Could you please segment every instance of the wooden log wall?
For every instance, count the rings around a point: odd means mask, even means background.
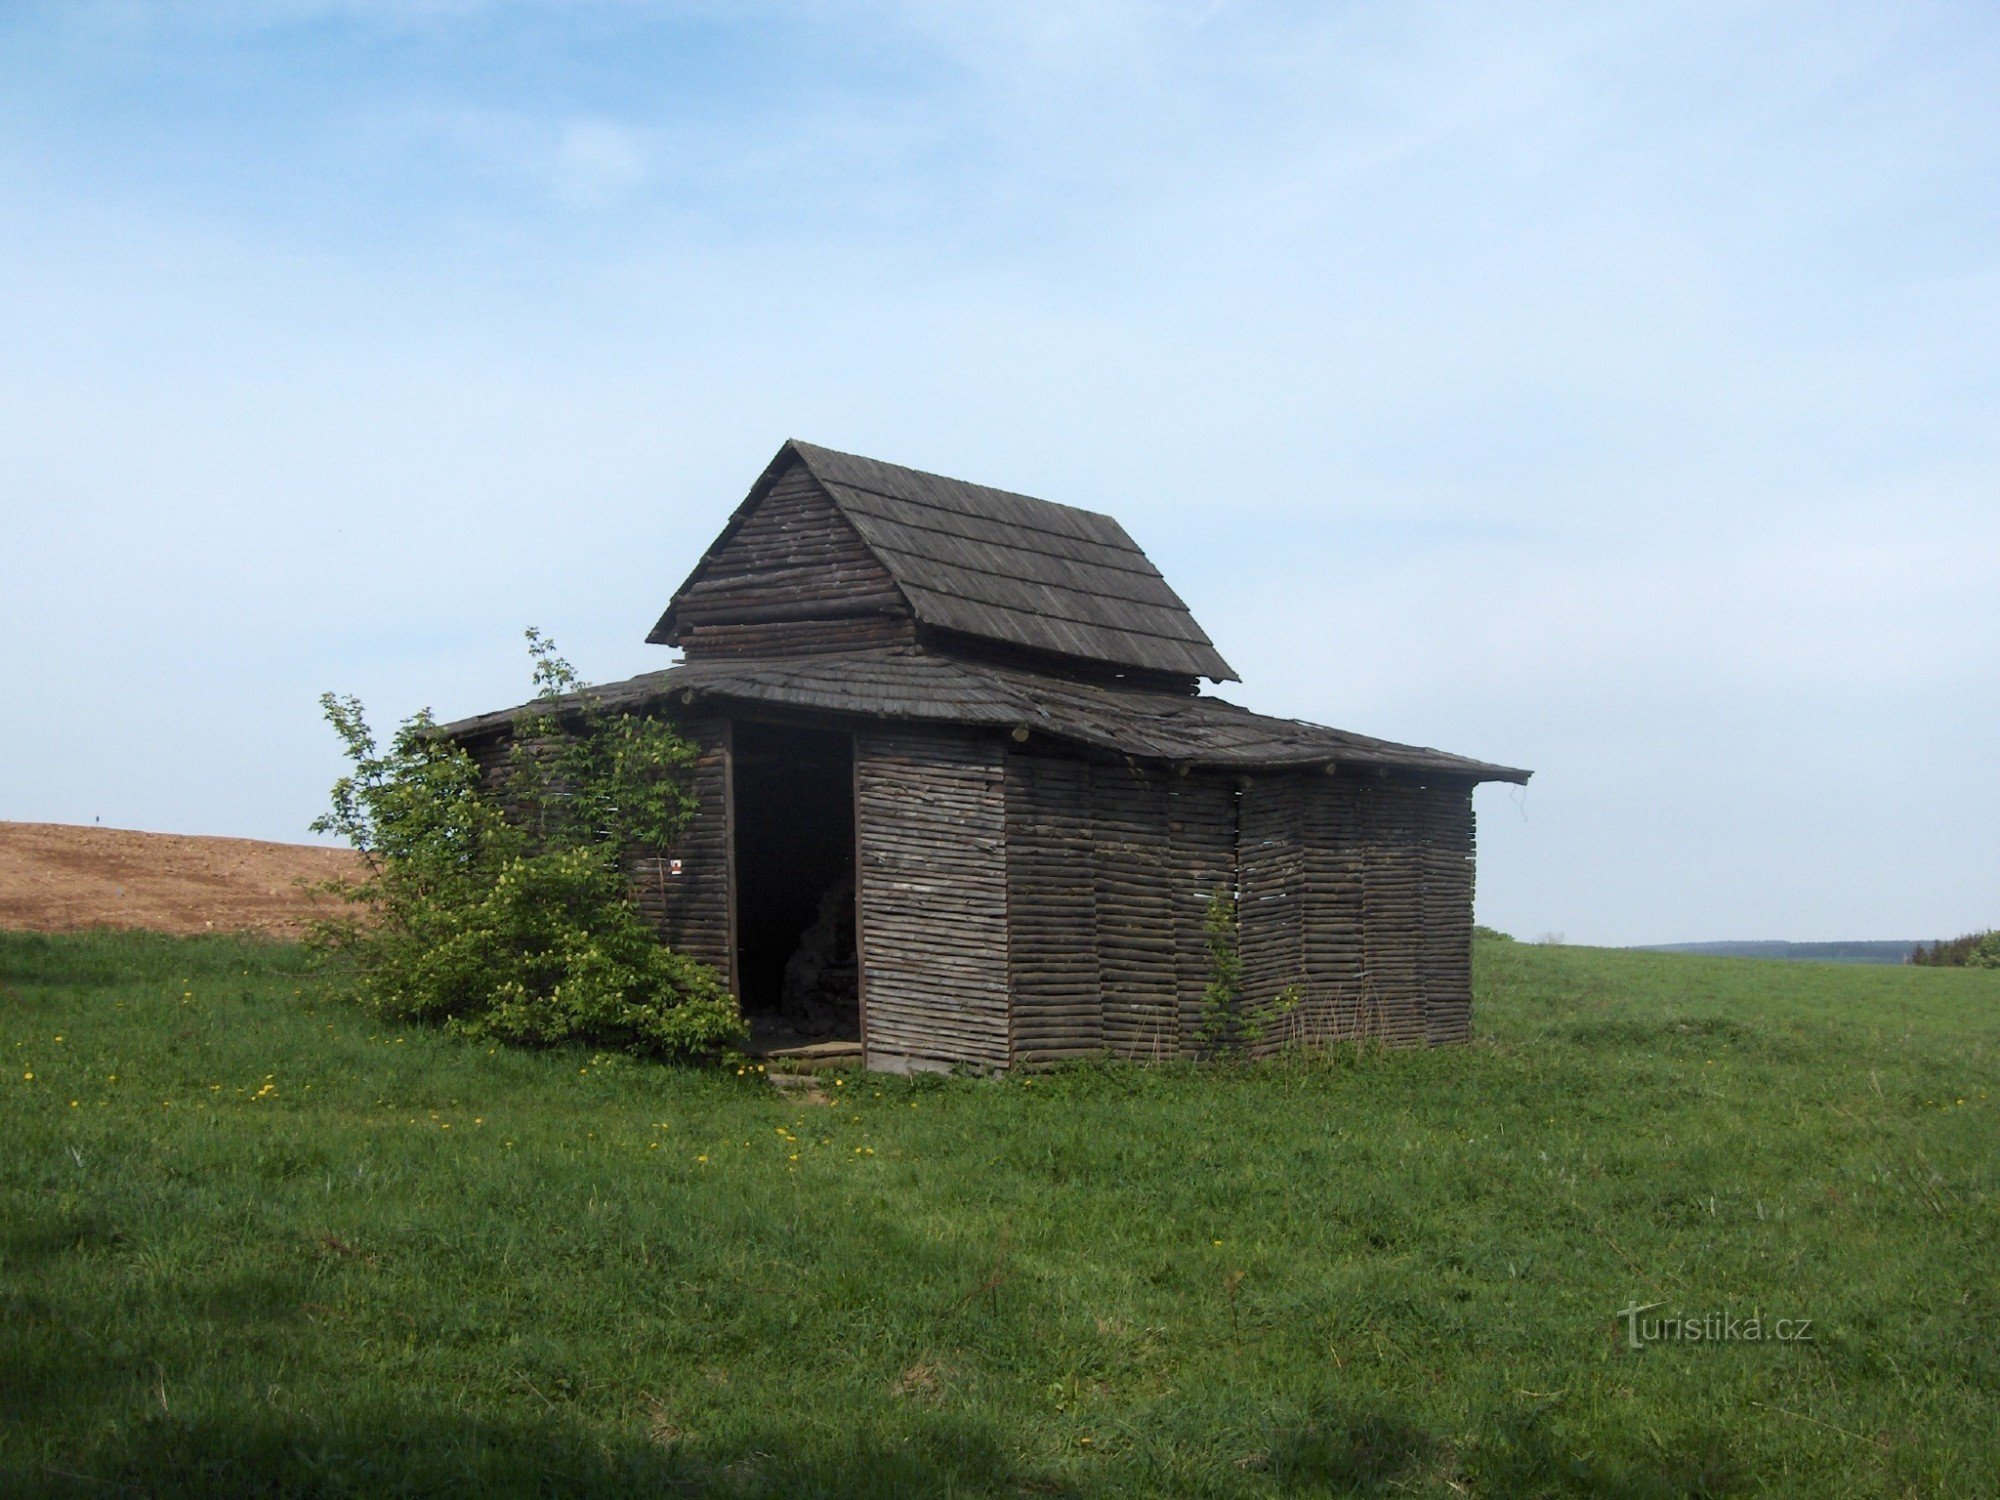
[[[976,733],[875,728],[856,734],[858,917],[870,1066],[1009,1066],[1109,1055],[1140,1060],[1197,1056],[1209,1040],[1206,995],[1211,975],[1205,928],[1208,901],[1219,890],[1235,895],[1245,1017],[1260,1055],[1291,1044],[1364,1039],[1402,1046],[1466,1041],[1470,1034],[1474,824],[1469,784],[1345,775],[1176,776],[1136,766],[1009,750]],[[670,946],[710,964],[735,988],[729,720],[703,713],[675,719],[701,751],[689,781],[699,809],[673,850],[629,864],[640,909]],[[466,746],[490,780],[504,776],[509,748],[503,735]]]
[[[1353,777],[1323,776],[1303,783],[1303,841],[1308,854],[1302,936],[1304,1001],[1291,1032],[1303,1041],[1351,1039],[1365,1035],[1377,1019],[1369,986],[1363,932],[1364,850],[1360,839],[1362,787]]]
[[[1429,788],[1423,800],[1426,885],[1423,958],[1426,1001],[1426,1039],[1433,1044],[1468,1041],[1471,1034],[1471,960],[1475,866],[1475,834],[1471,786],[1447,784]]]
[[[1104,1046],[1112,1056],[1138,1060],[1162,1060],[1180,1056],[1176,912],[1174,908],[1175,862],[1169,828],[1167,778],[1132,765],[1099,764],[1089,767],[1096,933],[1102,1000]]]
[[[474,740],[461,742],[461,746],[472,760],[480,772],[483,783],[489,792],[498,789],[509,767],[512,744],[511,733],[503,731]]]
[[[912,622],[907,618],[875,617],[762,624],[708,624],[680,627],[679,642],[687,659],[700,660],[727,657],[762,658],[831,653],[908,644],[914,639]]]
[[[1238,938],[1242,970],[1242,1011],[1246,1019],[1275,1027],[1273,1012],[1288,992],[1302,992],[1306,984],[1304,935],[1307,904],[1307,867],[1304,837],[1307,783],[1304,777],[1289,774],[1251,777],[1243,789],[1240,800]],[[1273,1029],[1252,1050],[1261,1053],[1272,1049],[1284,1039]]]
[[[1126,763],[1096,763],[1050,754],[1013,752],[1007,756],[1007,841],[1009,968],[1015,1061],[1032,1064],[1101,1056],[1154,1060],[1196,1056],[1202,1047],[1209,968],[1204,924],[1209,898],[1218,891],[1233,896],[1236,880],[1236,793],[1229,779],[1205,776],[1180,777]]]
[[[1362,1036],[1392,1045],[1420,1044],[1425,1038],[1425,1005],[1421,969],[1424,903],[1417,811],[1421,793],[1407,783],[1370,778],[1361,784],[1357,799],[1359,818],[1357,837],[1363,862],[1362,901]]]
[[[913,642],[915,627],[905,600],[887,571],[804,467],[796,464],[774,484],[724,544],[708,555],[673,605],[676,639],[691,660],[704,655],[777,655]]]
[[[693,715],[676,719],[676,728],[697,745],[699,754],[688,781],[698,807],[674,845],[661,856],[634,857],[628,864],[639,909],[669,947],[712,965],[736,992],[734,913],[734,840],[731,820],[730,721],[717,716]]]
[[[1172,778],[1168,806],[1169,828],[1174,854],[1172,881],[1179,1030],[1182,1057],[1197,1056],[1214,1041],[1207,1008],[1207,994],[1212,975],[1206,926],[1209,903],[1218,893],[1233,902],[1238,880],[1237,792],[1231,779],[1197,774]]]
[[[1018,1062],[1043,1063],[1101,1056],[1105,1047],[1103,994],[1097,945],[1096,878],[1089,811],[1091,766],[1078,759],[1013,754],[1006,758],[1006,789],[1009,976],[1012,1012],[1012,1059]]]
[[[860,731],[856,737],[858,933],[863,975],[863,1026],[869,1066],[898,1070],[963,1063],[1000,1069],[1010,1062],[1005,771],[999,742],[965,733],[906,731],[886,727]]]
[[[1470,1036],[1473,825],[1469,785],[1359,776],[1290,775],[1253,778],[1244,793],[1239,941],[1244,965],[1244,1014],[1267,1023],[1257,1052],[1303,1041],[1370,1040],[1398,1046],[1466,1040]],[[1279,1016],[1278,1001],[1296,985],[1297,1008]]]

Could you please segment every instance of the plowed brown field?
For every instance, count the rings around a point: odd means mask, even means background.
[[[297,937],[314,914],[327,910],[328,903],[311,899],[298,884],[356,872],[358,859],[350,850],[215,837],[149,833],[90,826],[0,822],[0,930],[67,931],[92,927],[138,928],[171,933],[246,931],[278,937]]]

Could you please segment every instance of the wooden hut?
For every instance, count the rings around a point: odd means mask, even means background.
[[[1148,1059],[1198,1056],[1225,1037],[1264,1049],[1303,1039],[1373,1038],[1404,1045],[1463,1040],[1469,1034],[1475,783],[1527,780],[1527,772],[1244,710],[1199,690],[1236,676],[1171,587],[1112,517],[788,441],[674,595],[647,640],[682,650],[684,662],[597,691],[612,706],[671,717],[702,750],[693,780],[700,810],[666,857],[634,861],[635,887],[665,940],[725,974],[765,1047],[851,1046],[875,1069],[1009,1067],[1096,1056]],[[449,726],[476,755],[497,764],[515,710]],[[1234,996],[1212,951],[1219,939],[1241,968]]]

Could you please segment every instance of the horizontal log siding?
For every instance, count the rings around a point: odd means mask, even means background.
[[[1164,777],[1121,764],[1090,766],[1097,946],[1102,992],[1104,1044],[1113,1057],[1155,1061],[1180,1055],[1174,892],[1177,883],[1167,818],[1167,787]]]
[[[800,466],[782,476],[719,549],[707,556],[697,575],[675,599],[676,617],[694,623],[723,619],[744,622],[759,618],[795,618],[796,606],[810,602],[822,604],[827,618],[850,612],[855,602],[864,608],[898,601],[895,581],[812,477]]]
[[[1429,787],[1422,795],[1425,872],[1426,877],[1423,958],[1426,1005],[1426,1039],[1434,1044],[1469,1040],[1471,1028],[1471,952],[1474,885],[1474,823],[1470,787],[1461,783]]]
[[[996,742],[968,735],[873,729],[856,734],[858,920],[864,968],[864,1037],[871,1065],[922,1062],[1005,1067],[1009,1060],[1005,786],[1002,751]]]
[[[1363,936],[1365,861],[1360,836],[1360,787],[1353,779],[1319,777],[1304,784],[1303,835],[1307,859],[1307,896],[1303,917],[1305,996],[1294,1030],[1301,1041],[1327,1041],[1358,1038],[1366,1033],[1375,1010],[1368,988]]]
[[[732,892],[734,887],[730,760],[731,722],[718,716],[696,715],[676,719],[676,728],[696,745],[699,753],[687,784],[696,801],[696,812],[665,855],[636,857],[628,864],[639,909],[668,947],[712,965],[734,992],[737,983]],[[669,875],[673,858],[681,860],[681,874]]]
[[[878,647],[913,644],[916,638],[913,622],[906,618],[872,617],[765,624],[680,626],[679,643],[689,661],[733,657],[754,658],[839,653]]]
[[[1294,774],[1251,778],[1240,799],[1238,939],[1242,968],[1241,1013],[1253,1026],[1267,1024],[1287,990],[1302,989],[1306,981],[1303,935],[1307,898],[1306,865],[1303,841],[1305,778]],[[1274,1026],[1252,1045],[1253,1052],[1266,1053],[1281,1043],[1280,1027]]]
[[[497,791],[501,788],[508,769],[513,741],[509,733],[487,735],[473,742],[461,742],[461,746],[479,770],[483,784],[490,791]],[[509,812],[514,811],[510,803]]]
[[[915,628],[908,604],[888,572],[805,468],[797,465],[777,480],[721,548],[706,558],[697,576],[673,602],[677,639],[691,660],[706,655],[784,655],[913,642]]]
[[[1290,1043],[1371,1039],[1398,1046],[1466,1040],[1470,1034],[1470,961],[1472,830],[1469,790],[1461,784],[1434,786],[1371,778],[1293,775],[1254,778],[1242,797],[1240,943],[1244,961],[1244,1013],[1267,1024],[1252,1050],[1265,1053]],[[1295,983],[1300,1003],[1287,1014],[1273,1014],[1273,1004]]]
[[[1284,1041],[1376,1040],[1398,1046],[1466,1040],[1470,1035],[1471,817],[1469,789],[1461,784],[1424,786],[1391,779],[1298,777],[1304,866],[1302,1004],[1274,1031]]]
[[[1424,907],[1417,813],[1418,791],[1404,783],[1371,780],[1361,785],[1357,799],[1363,872],[1363,1035],[1394,1045],[1421,1044],[1425,1039],[1425,1008],[1421,964]]]
[[[1090,805],[1090,766],[1081,760],[1014,754],[1006,758],[1009,977],[1014,1061],[1043,1063],[1101,1055],[1105,1047],[1103,999],[1096,934],[1096,889]]]
[[[1172,780],[1168,810],[1174,854],[1173,885],[1177,996],[1182,1057],[1197,1056],[1212,1038],[1207,1003],[1212,974],[1206,925],[1209,903],[1218,893],[1233,898],[1237,880],[1236,792],[1232,782],[1224,778],[1190,775]]]

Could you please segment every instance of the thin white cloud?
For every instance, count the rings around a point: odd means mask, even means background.
[[[553,184],[557,195],[567,201],[589,206],[602,204],[643,183],[649,175],[647,152],[636,132],[605,120],[571,119],[561,125],[553,154]]]

